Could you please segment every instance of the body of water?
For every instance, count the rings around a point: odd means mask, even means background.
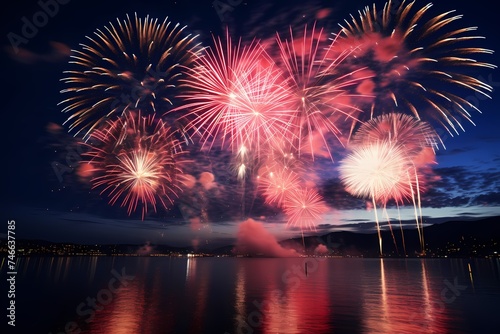
[[[380,259],[312,258],[236,258],[228,257],[198,258],[148,257],[28,257],[19,259],[16,287],[16,333],[104,333],[108,334],[145,333],[218,333],[223,334],[246,333],[497,333],[500,328],[500,259]],[[4,262],[2,272],[6,270]]]

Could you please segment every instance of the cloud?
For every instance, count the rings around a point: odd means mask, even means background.
[[[473,205],[487,205],[489,206],[500,205],[500,192],[496,191],[498,192],[491,192],[483,194],[480,195],[473,199],[472,204]]]
[[[438,177],[433,181],[429,183],[427,189],[422,195],[422,207],[430,207],[435,208],[465,206],[476,205],[495,205],[500,202],[496,194],[500,193],[500,172],[494,169],[482,170],[476,170],[463,166],[455,166],[453,167],[435,168],[434,171]]]
[[[237,236],[236,246],[233,250],[234,253],[239,254],[245,254],[265,256],[276,257],[295,257],[299,255],[295,250],[282,247],[271,233],[266,230],[263,224],[252,219],[248,219],[240,224]]]
[[[38,63],[53,63],[57,62],[64,61],[70,56],[71,52],[71,48],[68,46],[66,44],[54,41],[49,41],[49,51],[44,54],[40,53],[36,53],[24,48],[19,48],[16,53],[12,48],[8,47],[5,48],[10,57],[15,60],[19,62],[31,65]]]
[[[341,210],[344,209],[365,209],[365,200],[357,198],[348,193],[345,189],[339,178],[332,178],[324,182],[321,189],[320,188],[320,193],[323,197],[330,207]]]
[[[445,150],[440,154],[445,155],[455,155],[469,152],[474,150],[477,148],[470,146],[466,146],[468,147],[455,148],[451,150]]]

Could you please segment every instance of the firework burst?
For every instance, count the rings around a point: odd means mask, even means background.
[[[391,192],[388,192],[388,199],[394,199],[398,207],[406,200],[410,200],[414,207],[415,211],[415,218],[422,248],[424,251],[423,236],[423,228],[421,202],[421,194],[424,192],[429,174],[429,165],[435,163],[435,150],[438,145],[439,135],[425,122],[423,122],[410,115],[394,113],[389,113],[377,117],[363,124],[356,133],[351,143],[355,150],[358,147],[362,147],[374,142],[387,142],[402,148],[404,154],[408,160],[409,168],[405,168],[407,176],[407,184],[402,183]],[[383,204],[385,209],[386,202],[384,200]],[[420,212],[417,212],[417,207]]]
[[[143,117],[139,114],[128,113],[122,118],[107,122],[106,127],[93,131],[86,145],[90,148],[86,155],[90,158],[88,162],[92,167],[92,188],[100,189],[100,194],[106,194],[109,198],[109,202],[112,206],[121,200],[121,207],[127,207],[129,216],[141,206],[143,219],[150,206],[156,211],[159,204],[167,210],[181,191],[182,177],[182,171],[180,167],[182,150],[172,130],[161,120],[156,120],[153,116]]]
[[[345,58],[349,52],[338,54],[333,60],[329,51],[333,44],[329,46],[322,28],[318,30],[314,25],[310,30],[306,25],[301,37],[295,37],[291,27],[289,37],[285,40],[279,33],[276,38],[280,57],[279,64],[289,80],[292,94],[290,98],[297,115],[294,119],[299,143],[295,145],[300,148],[307,145],[307,150],[313,158],[315,154],[315,145],[312,138],[318,134],[321,139],[321,143],[326,149],[330,158],[332,157],[330,150],[329,135],[340,141],[341,130],[339,126],[339,120],[354,118],[358,110],[351,103],[351,96],[347,94],[347,88],[356,84],[359,79],[351,73],[346,75],[338,75],[335,69]]]
[[[412,196],[408,186],[408,176],[407,172],[412,167],[411,163],[402,147],[385,141],[365,144],[364,146],[356,147],[348,157],[342,160],[339,169],[341,179],[345,186],[347,191],[354,196],[364,198],[372,198],[377,202],[387,203],[390,198],[407,198]]]
[[[300,188],[300,178],[296,173],[288,169],[278,169],[275,171],[266,171],[263,175],[259,175],[259,188],[261,188],[265,199],[265,203],[279,207],[283,207],[286,198],[293,192]]]
[[[494,52],[477,46],[473,44],[484,37],[475,35],[476,27],[457,27],[462,16],[450,11],[436,15],[431,12],[432,3],[419,8],[415,1],[402,1],[399,5],[389,0],[379,12],[375,5],[359,12],[359,18],[352,17],[341,26],[339,45],[343,53],[345,48],[353,50],[353,56],[343,63],[348,65],[345,70],[349,73],[354,68],[367,67],[366,72],[374,76],[361,82],[357,89],[370,97],[362,107],[372,111],[366,115],[371,118],[388,110],[394,110],[411,114],[417,118],[438,123],[452,136],[460,129],[464,130],[462,124],[464,120],[472,122],[469,111],[479,109],[464,97],[476,93],[489,98],[492,87],[470,74],[478,68],[495,68],[496,66],[480,60],[483,55]]]
[[[302,231],[305,227],[314,231],[317,223],[322,220],[322,215],[328,211],[328,208],[322,197],[318,193],[315,189],[307,188],[300,188],[289,192],[284,200],[283,210],[288,217],[287,225],[292,226],[299,226]]]
[[[187,77],[183,82],[187,88],[186,92],[178,96],[184,99],[186,103],[172,111],[189,110],[181,117],[187,120],[187,129],[192,130],[199,135],[204,147],[210,142],[210,148],[219,139],[223,147],[226,141],[235,152],[243,146],[260,153],[261,146],[282,137],[290,140],[290,125],[293,114],[288,102],[289,92],[280,72],[258,42],[254,40],[243,47],[241,39],[235,45],[227,33],[225,44],[221,39],[214,36],[214,43],[213,47],[205,49],[202,55],[197,58],[195,66],[190,70]]]
[[[283,207],[284,200],[289,193],[299,188],[302,181],[300,176],[303,175],[304,169],[295,149],[291,149],[289,145],[282,145],[285,144],[276,142],[267,149],[265,157],[259,166],[257,179],[258,185],[258,190],[262,193],[265,198],[265,203],[279,207]]]
[[[163,112],[173,104],[174,89],[176,89],[186,67],[190,66],[201,49],[196,41],[196,37],[188,33],[185,27],[171,23],[166,17],[163,21],[147,16],[140,19],[136,13],[133,19],[128,14],[124,20],[118,19],[102,29],[97,29],[92,36],[86,36],[88,42],[80,43],[80,50],[73,50],[69,64],[73,67],[63,73],[67,76],[60,80],[70,86],[61,91],[67,98],[58,104],[65,106],[61,111],[71,114],[66,121],[70,131],[74,130],[76,135],[83,131],[85,139],[97,127],[113,116],[119,116],[130,110],[139,110],[143,113]]]
[[[377,202],[382,204],[384,208],[390,199],[402,200],[404,198],[414,198],[414,186],[415,178],[410,177],[410,172],[413,171],[411,162],[404,150],[401,146],[385,141],[379,141],[360,146],[355,148],[349,156],[342,160],[339,168],[340,178],[348,192],[357,197],[371,199],[374,208],[376,224],[379,242],[379,251],[382,256],[382,240],[377,211]]]

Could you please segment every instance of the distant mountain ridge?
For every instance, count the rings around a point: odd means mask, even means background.
[[[500,216],[467,221],[450,221],[429,226],[423,228],[423,237],[427,256],[441,256],[480,257],[492,255],[495,251],[500,254]],[[320,244],[326,245],[331,253],[343,256],[358,256],[379,257],[378,237],[376,231],[372,233],[360,233],[340,231],[317,237],[296,238],[280,242],[285,247],[298,244],[304,244],[309,253]],[[392,223],[393,234],[387,229],[381,232],[382,237],[383,253],[387,256],[405,256],[405,248],[407,256],[416,256],[422,253],[417,229],[403,229],[404,244],[399,224]]]
[[[425,227],[423,231],[425,247],[425,256],[432,257],[497,257],[500,253],[500,215],[477,220],[459,221],[450,221]],[[361,233],[345,231],[337,231],[318,236],[299,237],[280,241],[282,247],[295,249],[300,254],[320,254],[316,251],[321,244],[322,250],[327,250],[327,255],[349,257],[379,257],[379,245],[376,231],[369,233]],[[71,243],[52,242],[44,240],[27,240],[17,239],[15,247],[19,250],[26,248],[35,248],[46,251],[46,254],[53,254],[58,249],[72,249],[72,253],[86,253],[90,255],[99,252],[106,255],[123,254],[145,255],[156,254],[177,254],[202,253],[217,255],[234,255],[232,251],[235,245],[229,245],[212,249],[188,247],[177,247],[161,244],[142,245],[136,244],[120,244],[86,245]],[[423,256],[417,229],[404,229],[404,245],[399,224],[392,224],[393,234],[388,230],[382,231],[383,255],[387,257],[417,257]],[[6,250],[6,240],[1,241],[1,251]],[[36,254],[44,254],[42,251]]]

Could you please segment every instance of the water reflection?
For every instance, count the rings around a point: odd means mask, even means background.
[[[416,333],[420,332],[433,333],[448,333],[451,323],[446,308],[441,300],[441,292],[443,286],[439,287],[439,279],[429,278],[426,261],[403,261],[397,265],[392,261],[388,260],[380,259],[379,267],[380,271],[380,284],[369,284],[363,285],[365,300],[363,314],[364,327],[366,332],[375,333]]]
[[[456,333],[485,332],[500,325],[500,320],[494,312],[500,301],[499,260],[453,260],[329,259],[307,258],[282,259],[212,258],[60,258],[25,258],[20,260],[18,273],[19,295],[16,302],[32,308],[28,312],[38,320],[20,325],[27,327],[20,332],[40,332],[41,325],[45,332],[60,333],[69,322],[77,322],[84,333],[100,334],[145,333],[308,333]],[[86,302],[88,298],[95,298],[99,305],[92,320],[76,311],[79,304]],[[111,289],[109,283],[118,274],[134,276]],[[57,304],[47,307],[47,300],[58,300]]]
[[[282,333],[303,333],[309,331],[319,333],[329,331],[329,317],[330,313],[327,287],[328,281],[328,267],[322,263],[321,259],[307,258],[305,259],[281,259],[279,263],[272,259],[243,259],[238,265],[238,272],[235,287],[235,332]],[[306,262],[308,264],[307,275],[305,269]]]
[[[191,300],[195,300],[194,308],[186,311],[191,314],[191,321],[188,329],[188,333],[202,333],[206,315],[207,300],[210,283],[210,276],[209,274],[210,268],[202,259],[194,258],[188,258],[186,267],[187,269],[185,296]]]

